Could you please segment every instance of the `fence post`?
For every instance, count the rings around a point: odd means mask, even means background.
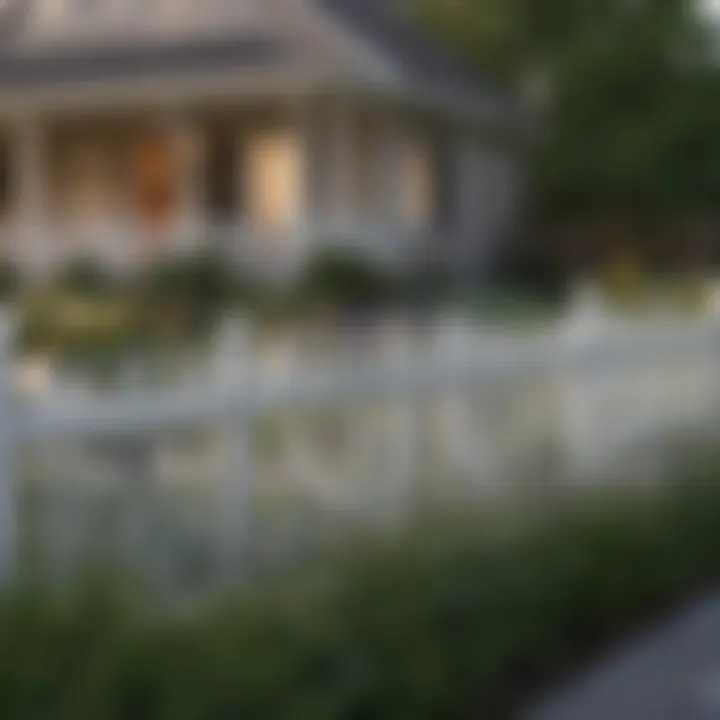
[[[563,470],[569,473],[572,480],[587,480],[602,468],[608,450],[605,445],[602,419],[603,373],[583,367],[583,361],[591,356],[584,353],[600,346],[608,328],[609,319],[606,308],[592,287],[581,288],[568,316],[560,329],[562,344],[562,356],[559,381],[561,400],[561,431],[560,436]]]
[[[13,323],[11,314],[5,309],[0,309],[0,316],[0,587],[9,585],[17,568],[17,558],[19,525],[18,480],[15,453],[16,449],[15,412],[12,355]]]
[[[710,349],[708,366],[709,378],[708,385],[712,406],[709,411],[714,433],[715,425],[720,419],[720,375],[718,375],[718,366],[720,359],[720,283],[715,282],[709,290],[706,300],[706,307],[711,320],[712,345]]]
[[[222,511],[227,543],[226,548],[231,563],[247,561],[251,554],[254,529],[253,516],[256,510],[254,481],[255,477],[253,436],[255,416],[252,407],[243,407],[236,416],[229,419],[230,431],[225,439],[228,445],[226,479],[222,500],[224,507]],[[224,326],[224,348],[229,354],[224,357],[224,372],[218,373],[222,383],[229,383],[228,388],[230,392],[241,390],[244,397],[254,387],[256,372],[253,350],[252,330],[242,318],[231,318]],[[233,369],[228,363],[233,363]]]

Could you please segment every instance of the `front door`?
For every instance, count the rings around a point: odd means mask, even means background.
[[[160,134],[146,136],[140,143],[137,158],[137,179],[139,214],[143,223],[151,229],[163,229],[169,226],[179,213],[179,170],[171,143]]]
[[[233,223],[241,213],[240,202],[243,192],[239,186],[240,176],[237,165],[236,158],[238,150],[238,144],[232,133],[228,131],[224,132],[212,132],[207,142],[205,175],[206,205],[211,221],[223,224]]]

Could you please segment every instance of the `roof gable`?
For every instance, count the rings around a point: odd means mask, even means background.
[[[502,90],[489,80],[480,78],[460,61],[447,49],[435,42],[408,17],[388,0],[313,0],[324,12],[335,18],[398,69],[405,81],[415,86],[446,95],[452,95],[470,100],[479,100],[515,108],[516,103],[508,91]]]

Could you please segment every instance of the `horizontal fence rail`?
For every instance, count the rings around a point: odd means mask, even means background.
[[[342,339],[316,340],[305,361],[297,341],[284,344],[285,367],[277,372],[247,329],[230,323],[218,339],[206,379],[161,389],[123,387],[103,397],[89,390],[69,393],[56,378],[38,395],[26,398],[15,385],[11,316],[4,315],[0,327],[0,571],[9,579],[28,535],[47,565],[63,567],[92,546],[91,533],[117,534],[124,556],[145,565],[172,588],[179,587],[177,564],[187,576],[234,575],[252,556],[289,557],[304,544],[381,521],[394,526],[418,508],[441,506],[444,502],[487,502],[499,492],[526,492],[535,477],[547,472],[574,478],[601,478],[639,459],[652,460],[670,437],[713,430],[720,413],[720,321],[713,317],[694,320],[631,320],[578,313],[540,331],[499,332],[470,323],[445,321],[419,338],[406,329],[362,341],[371,348],[367,356],[351,349],[342,361],[317,359],[318,346],[330,356],[339,352]]]

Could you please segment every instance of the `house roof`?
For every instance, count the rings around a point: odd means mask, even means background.
[[[31,23],[18,28],[14,43],[5,33],[6,46],[0,52],[0,101],[15,93],[51,93],[73,85],[102,84],[107,89],[139,81],[188,80],[198,83],[241,74],[262,76],[263,71],[273,71],[276,76],[289,78],[314,73],[334,81],[362,82],[365,87],[393,94],[414,93],[439,103],[462,102],[476,115],[495,118],[518,118],[518,108],[511,96],[497,91],[489,82],[482,82],[398,13],[388,9],[390,0],[259,0],[254,7],[254,23],[224,17],[221,5],[213,6],[209,0],[207,15],[216,14],[211,31],[194,26],[200,15],[188,16],[183,32],[147,35],[141,26],[103,38],[101,32],[70,37],[71,42],[44,42],[42,37],[27,43],[23,35]]]
[[[430,86],[441,90],[506,102],[511,100],[510,93],[502,92],[489,81],[479,79],[476,72],[471,71],[445,48],[436,43],[409,18],[392,4],[391,0],[316,0],[328,12],[336,16],[351,30],[364,36],[367,42],[398,64],[407,79],[420,85]]]
[[[142,78],[214,71],[221,67],[247,67],[274,66],[297,59],[293,48],[270,37],[240,35],[231,37],[204,39],[192,42],[176,41],[150,45],[119,45],[104,47],[38,50],[33,52],[0,52],[0,89],[13,87],[108,79]]]

